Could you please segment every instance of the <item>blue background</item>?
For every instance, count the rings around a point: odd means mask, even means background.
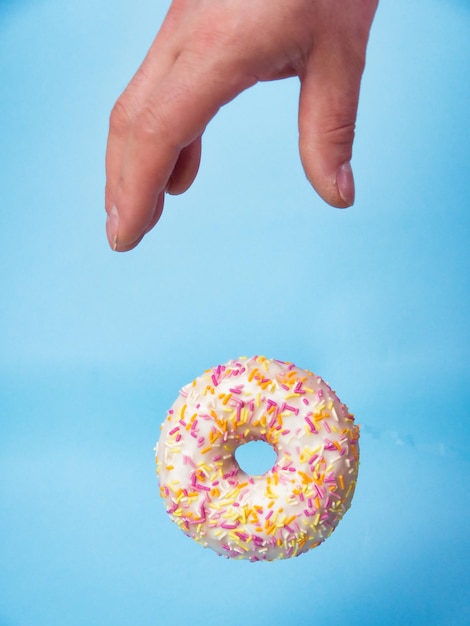
[[[104,233],[104,154],[110,108],[142,60],[166,12],[168,1],[0,1],[1,154],[0,187],[0,626],[205,624],[446,625],[470,624],[469,449],[469,355],[470,95],[470,6],[467,0],[384,0],[376,16],[363,83],[354,156],[358,200],[354,208],[342,212],[324,205],[306,182],[297,152],[297,79],[256,86],[223,109],[206,131],[200,175],[187,195],[168,199],[162,221],[134,252],[116,256],[108,249]],[[362,425],[360,478],[353,506],[330,539],[318,549],[291,561],[262,564],[226,561],[184,537],[168,519],[158,495],[153,453],[160,425],[179,388],[211,365],[254,353],[292,361],[328,379]]]

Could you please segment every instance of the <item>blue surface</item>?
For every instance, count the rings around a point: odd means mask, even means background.
[[[0,350],[0,626],[201,624],[234,626],[239,624],[462,625],[470,623],[469,452],[467,444],[470,400],[468,367],[470,178],[470,8],[467,1],[433,0],[382,2],[374,25],[362,93],[354,158],[358,201],[351,210],[338,211],[325,206],[306,183],[297,152],[297,80],[259,85],[223,109],[205,133],[201,172],[192,189],[180,198],[169,198],[161,223],[134,252],[117,256],[108,250],[104,234],[103,165],[109,110],[139,64],[164,15],[168,2],[31,2],[0,2],[1,149]],[[318,549],[288,562],[257,564],[225,561],[183,536],[168,519],[158,495],[153,452],[162,419],[181,387],[210,366],[254,353],[296,362],[328,380],[362,425],[360,478],[353,506],[330,539]]]

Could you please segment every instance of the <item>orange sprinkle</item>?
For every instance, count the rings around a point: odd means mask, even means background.
[[[312,479],[304,472],[300,470],[298,470],[298,474],[302,477],[303,481],[307,483],[311,483],[312,481]]]

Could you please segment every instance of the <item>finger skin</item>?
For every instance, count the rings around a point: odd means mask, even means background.
[[[197,175],[201,156],[201,138],[207,125],[221,107],[256,82],[298,75],[301,82],[299,106],[299,149],[306,176],[323,199],[332,206],[347,207],[354,201],[354,184],[350,165],[361,78],[363,72],[368,37],[378,0],[285,0],[281,3],[263,0],[242,3],[238,0],[173,0],[164,22],[140,68],[114,107],[111,115],[106,160],[106,184],[105,207],[108,214],[107,233],[111,247],[119,252],[132,249],[157,222],[162,212],[165,193],[178,194],[188,190]]]

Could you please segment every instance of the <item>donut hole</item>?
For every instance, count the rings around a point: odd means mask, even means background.
[[[263,440],[253,440],[239,446],[235,451],[235,458],[241,470],[252,477],[261,476],[271,470],[276,462],[277,458],[276,452],[272,446]]]

